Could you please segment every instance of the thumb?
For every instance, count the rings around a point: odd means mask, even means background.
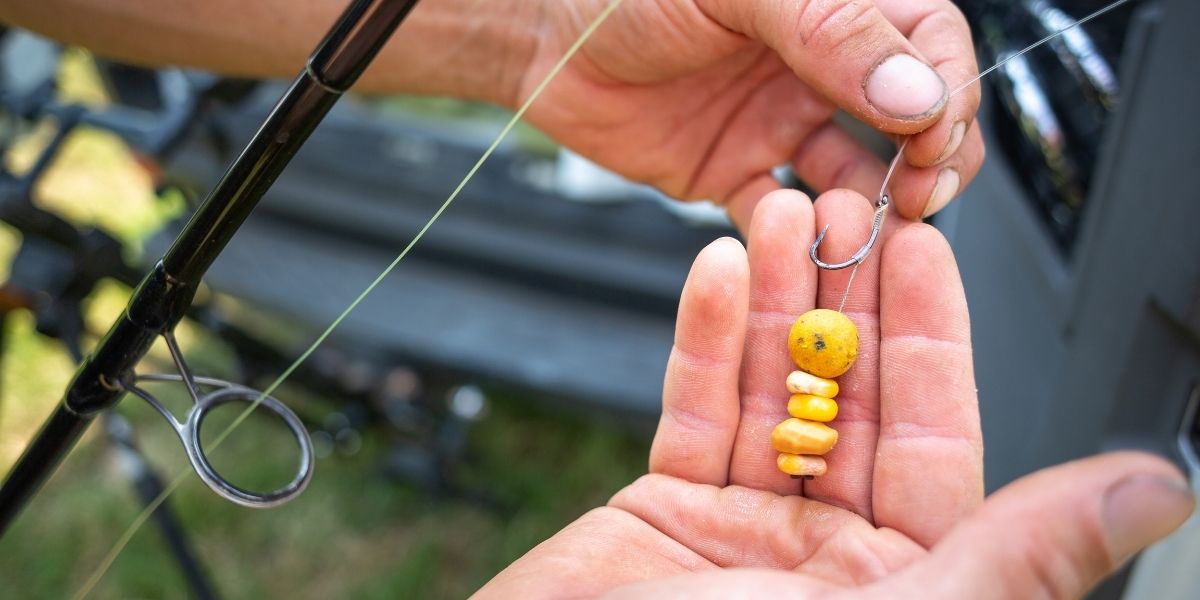
[[[952,530],[924,560],[873,587],[885,597],[982,598],[1078,598],[1141,549],[1162,538],[1182,524],[1192,512],[1195,500],[1181,474],[1164,460],[1140,453],[1119,453],[1090,458],[1040,471],[1009,485],[990,498],[978,512]]]
[[[914,134],[931,126],[945,109],[948,96],[947,85],[910,42],[885,17],[871,0],[697,0],[697,4],[710,18],[727,28],[762,42],[774,49],[801,79],[845,110],[879,130],[897,134]]]

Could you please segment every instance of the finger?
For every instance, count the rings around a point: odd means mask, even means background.
[[[742,77],[749,85],[733,87],[729,92],[713,95],[704,112],[711,117],[706,124],[690,119],[689,126],[713,129],[713,142],[704,154],[683,194],[684,198],[705,198],[728,204],[736,192],[762,177],[770,178],[773,169],[786,162],[814,131],[831,118],[835,111],[833,106],[816,95],[779,60],[766,60]],[[750,196],[754,204],[768,192],[760,189],[759,196]],[[753,211],[746,211],[745,216],[750,217]]]
[[[944,207],[962,191],[979,170],[986,156],[978,122],[971,124],[966,135],[966,140],[957,152],[945,162],[935,167],[914,167],[901,160],[889,185],[889,189],[898,213],[907,218],[918,219],[928,217]]]
[[[884,16],[871,1],[851,0],[700,0],[696,3],[713,19],[728,28],[765,43],[776,51],[802,80],[848,112],[877,129],[891,133],[912,134],[925,129],[938,120],[946,106],[948,87],[914,46]]]
[[[792,165],[798,177],[819,193],[839,188],[852,190],[870,198],[876,196],[886,172],[884,164],[862,144],[831,120],[817,131],[813,132],[792,158]]]
[[[894,573],[926,555],[923,548],[897,532],[879,529],[854,514],[811,499],[795,496],[781,497],[770,492],[737,486],[719,487],[689,485],[677,479],[648,474],[614,496],[609,506],[627,511],[719,567],[761,567],[796,570],[838,585],[862,585]]]
[[[772,192],[781,189],[779,184],[770,173],[762,173],[751,178],[745,184],[732,194],[725,204],[726,212],[737,229],[744,237],[748,238],[753,214],[760,201]]]
[[[966,140],[966,133],[973,122],[980,103],[980,86],[975,84],[956,92],[961,85],[977,76],[978,72],[970,29],[960,10],[947,0],[878,0],[877,4],[881,12],[920,51],[922,56],[934,67],[951,90],[944,113],[934,125],[912,137],[906,148],[905,158],[912,166],[925,167],[943,163],[953,155]]]
[[[818,578],[784,571],[760,569],[729,569],[648,580],[617,588],[602,597],[606,600],[683,599],[771,598],[777,600],[803,600],[826,597],[836,590],[835,586]]]
[[[870,520],[872,516],[871,497],[872,473],[879,419],[878,392],[878,295],[879,261],[877,253],[860,265],[851,282],[852,269],[836,271],[819,270],[818,306],[838,310],[844,295],[847,300],[842,310],[856,325],[859,337],[858,356],[854,366],[839,378],[838,416],[830,425],[839,432],[838,443],[826,457],[829,471],[823,476],[804,484],[805,496],[846,508]],[[820,257],[827,262],[839,262],[854,254],[869,237],[873,216],[873,205],[859,194],[845,190],[834,190],[821,195],[816,204],[817,228],[830,228],[819,250]],[[877,242],[876,252],[887,237],[885,232]]]
[[[1185,521],[1194,508],[1194,500],[1179,472],[1163,460],[1143,454],[1123,453],[1090,458],[1047,469],[1017,481],[997,493],[972,517],[954,529],[925,559],[869,588],[875,597],[992,598],[1077,598],[1139,550],[1169,533]]]
[[[739,423],[738,380],[747,320],[749,277],[745,250],[737,240],[723,238],[712,243],[699,254],[682,291],[673,350],[669,357],[663,392],[663,411],[650,453],[650,472],[670,475],[694,482],[724,485],[727,479],[734,438]]]
[[[942,236],[930,226],[909,222],[894,232],[882,250],[880,289],[880,361],[879,376],[880,406],[878,445],[875,453],[872,506],[876,525],[894,528],[929,547],[983,501],[983,445],[973,373],[967,305],[952,252]]]
[[[682,544],[663,535],[644,521],[624,511],[609,507],[599,507],[588,512],[508,566],[471,597],[475,600],[509,600],[515,598],[561,598],[565,589],[580,597],[589,598],[599,596],[614,587],[650,577],[662,577],[713,569],[713,565]]]
[[[753,218],[749,239],[750,289],[748,322],[740,386],[741,411],[730,469],[729,483],[786,494],[794,494],[800,492],[800,484],[777,469],[777,454],[770,445],[771,432],[778,423],[788,418],[786,378],[792,367],[786,346],[788,331],[795,318],[812,307],[816,288],[815,269],[805,254],[813,235],[812,204],[804,194],[793,190],[782,190],[771,194],[760,202]]]

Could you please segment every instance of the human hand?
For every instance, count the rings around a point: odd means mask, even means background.
[[[947,99],[950,90],[978,75],[969,30],[960,12],[947,0],[627,0],[588,42],[529,112],[529,120],[572,149],[629,178],[653,184],[674,197],[723,202],[743,232],[758,199],[778,187],[770,172],[776,165],[791,164],[800,178],[818,192],[843,187],[874,198],[884,178],[884,164],[832,121],[837,106],[878,130],[892,134],[914,134],[891,186],[894,203],[901,215],[914,220],[940,209],[973,178],[984,158],[982,138],[974,119],[981,95],[977,85]],[[609,0],[545,3],[542,12],[542,34],[516,96],[524,98]],[[936,74],[921,62],[936,66]]]
[[[696,260],[681,299],[675,343],[664,384],[663,413],[650,455],[650,472],[510,566],[478,593],[481,598],[584,596],[805,597],[834,593],[887,597],[1077,597],[1139,549],[1176,528],[1192,510],[1193,500],[1177,470],[1158,458],[1132,453],[1108,455],[1052,468],[1024,478],[983,501],[982,446],[972,368],[966,304],[952,255],[941,235],[924,224],[892,221],[880,250],[861,266],[844,308],[860,333],[859,360],[840,380],[839,444],[826,456],[830,472],[812,481],[795,481],[777,470],[769,432],[787,416],[785,378],[793,368],[785,346],[790,323],[813,306],[838,306],[849,273],[817,271],[805,254],[818,224],[831,224],[823,251],[836,258],[855,250],[866,235],[872,207],[863,197],[841,190],[823,195],[814,207],[799,192],[777,191],[761,201],[750,228],[748,252],[728,238],[711,244]]]

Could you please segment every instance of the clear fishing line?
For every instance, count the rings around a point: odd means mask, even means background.
[[[1054,32],[1031,44],[1014,54],[1010,55],[983,71],[975,77],[953,89],[947,97],[952,98],[999,68],[1073,29],[1113,10],[1129,2],[1131,0],[1116,0],[1116,1]],[[887,171],[879,192],[880,201],[886,196],[888,187],[910,138],[906,137],[899,147]],[[839,305],[838,312],[842,312],[846,303],[859,267],[866,260],[865,256],[862,261],[858,262],[853,266]]]

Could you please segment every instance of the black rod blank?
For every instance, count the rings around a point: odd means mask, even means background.
[[[115,405],[124,393],[122,385],[159,335],[174,328],[189,307],[199,281],[260,200],[339,97],[356,80],[416,4],[418,0],[356,0],[349,5],[249,143],[178,236],[163,258],[136,288],[125,310],[89,357],[80,365],[61,403],[19,459],[0,489],[0,531],[1,535],[79,439],[96,414]]]

